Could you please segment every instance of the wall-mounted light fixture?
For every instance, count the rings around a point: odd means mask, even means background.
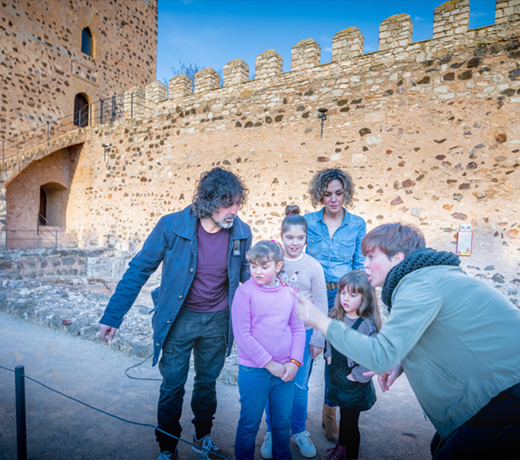
[[[322,138],[323,134],[324,121],[327,119],[327,114],[325,113],[329,110],[326,108],[318,108],[319,113],[318,118],[321,119],[321,133],[320,138]]]
[[[111,142],[110,144],[102,144],[102,146],[104,149],[104,161],[107,162],[107,153],[109,153],[112,146]]]

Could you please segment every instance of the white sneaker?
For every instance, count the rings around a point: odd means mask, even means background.
[[[310,434],[306,431],[298,433],[292,435],[292,439],[299,449],[302,456],[309,458],[315,457],[317,453],[316,449],[313,443],[310,438]]]
[[[271,432],[266,432],[264,440],[262,444],[260,452],[262,457],[265,459],[271,459],[273,458],[272,451],[272,439]]]

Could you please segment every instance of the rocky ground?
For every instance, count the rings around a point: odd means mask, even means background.
[[[98,334],[98,322],[116,285],[115,281],[89,280],[84,277],[67,277],[60,279],[18,279],[0,278],[0,310],[26,320],[46,325],[50,327],[87,340],[99,341]],[[158,278],[154,278],[143,288],[134,305],[127,314],[123,323],[114,340],[110,344],[110,348],[144,358],[152,353],[151,328],[151,315],[152,303],[150,293],[159,283]],[[509,267],[498,267],[491,263],[493,255],[489,254],[477,259],[463,259],[462,266],[467,273],[485,281],[501,291],[513,304],[520,308],[520,263]],[[224,383],[236,384],[237,364],[236,354],[233,353],[228,359],[220,380]]]

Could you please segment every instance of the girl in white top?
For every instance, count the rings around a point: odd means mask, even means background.
[[[281,235],[284,251],[284,266],[279,278],[302,295],[310,300],[326,314],[328,310],[327,295],[325,280],[323,269],[319,262],[304,252],[307,233],[307,223],[304,217],[300,215],[300,208],[295,205],[286,206],[285,215],[281,228]],[[294,380],[295,384],[291,428],[293,440],[299,448],[300,452],[304,457],[311,458],[316,455],[316,449],[306,429],[308,394],[308,381],[312,367],[312,360],[323,351],[325,339],[322,333],[307,326],[306,331],[306,342],[303,361]],[[269,412],[266,408],[266,416],[267,430],[261,450],[262,457],[268,459],[272,458],[272,445]]]

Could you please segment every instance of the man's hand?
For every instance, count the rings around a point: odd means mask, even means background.
[[[285,373],[285,366],[272,360],[270,362],[265,365],[265,368],[273,375],[282,379]]]
[[[282,377],[281,377],[284,382],[288,382],[292,380],[295,376],[298,370],[298,366],[292,362],[289,362],[284,365],[284,373]]]
[[[309,349],[312,360],[313,359],[314,359],[322,353],[323,349],[322,347],[319,347],[312,345],[309,346],[310,350]]]
[[[383,392],[388,391],[397,378],[403,373],[403,369],[400,363],[398,363],[391,369],[387,372],[383,374],[378,375],[378,381],[381,388]],[[367,372],[362,374],[365,376],[372,376],[377,375],[373,372]]]
[[[326,336],[327,329],[331,322],[331,319],[324,314],[311,302],[300,294],[291,289],[291,293],[297,298],[299,302],[299,306],[297,309],[297,313],[298,319],[302,321],[313,328],[319,329]]]
[[[102,340],[106,343],[109,341],[113,340],[114,337],[116,332],[117,332],[117,328],[112,327],[102,324],[99,325],[100,329],[100,333],[99,335]]]

